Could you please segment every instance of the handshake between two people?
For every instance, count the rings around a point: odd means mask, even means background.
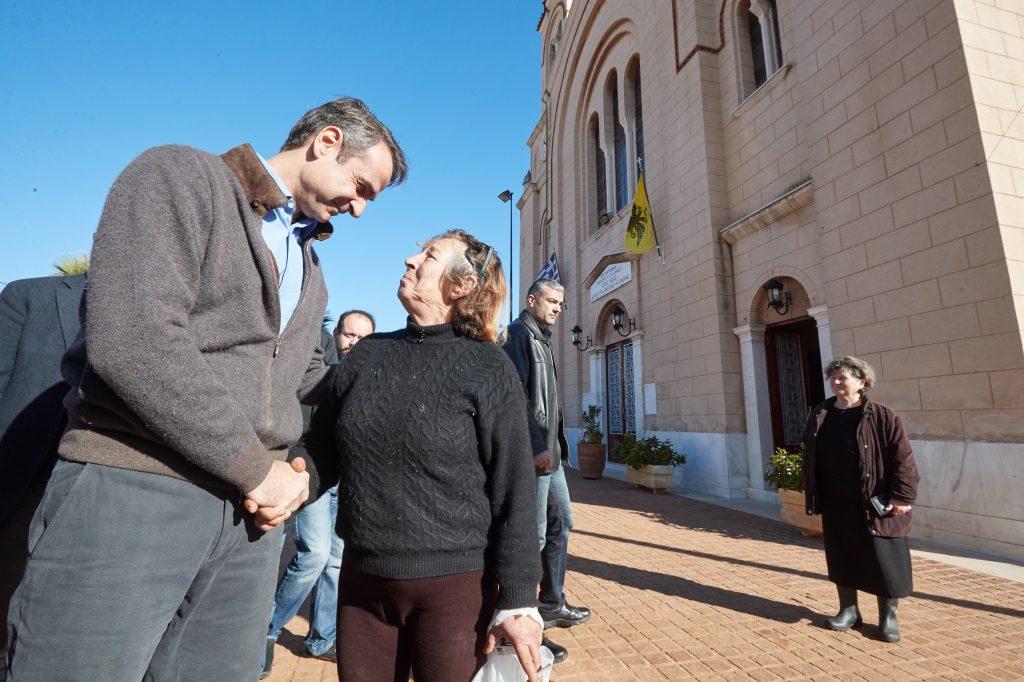
[[[306,470],[306,461],[301,457],[297,457],[290,462],[274,460],[268,474],[257,487],[245,493],[244,508],[252,515],[255,526],[265,532],[279,526],[305,503],[309,495],[309,474]]]

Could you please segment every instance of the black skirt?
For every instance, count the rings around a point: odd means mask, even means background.
[[[859,500],[844,498],[822,499],[823,537],[829,580],[840,586],[856,589],[882,597],[899,598],[909,596],[913,589],[909,543],[907,537],[893,538],[877,537],[869,533],[864,516],[863,503]]]

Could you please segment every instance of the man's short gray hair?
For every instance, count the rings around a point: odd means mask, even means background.
[[[388,186],[395,186],[404,181],[408,173],[407,163],[403,152],[391,132],[366,106],[360,99],[344,97],[326,103],[305,113],[293,127],[280,151],[296,149],[306,144],[325,127],[334,126],[343,132],[342,151],[338,158],[339,164],[383,141],[391,154],[393,169]]]
[[[564,286],[555,280],[550,278],[544,277],[534,281],[527,292],[527,296],[533,296],[537,297],[540,295],[541,289],[546,288],[564,294]]]

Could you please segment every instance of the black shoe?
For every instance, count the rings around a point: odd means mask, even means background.
[[[336,642],[332,642],[330,647],[322,653],[318,655],[313,653],[307,649],[305,653],[307,657],[332,662],[337,662]]]
[[[857,590],[840,586],[838,589],[840,609],[837,615],[826,620],[828,628],[840,632],[844,632],[848,630],[852,627],[857,627],[863,624],[862,618],[857,605]]]
[[[262,668],[259,677],[260,680],[265,679],[271,675],[274,656],[274,648],[276,643],[275,639],[266,638],[266,644],[265,655]]]
[[[895,598],[878,597],[879,617],[879,625],[880,635],[883,640],[890,643],[895,643],[899,642],[901,638],[896,613],[899,599]]]
[[[556,644],[549,639],[548,637],[544,636],[542,641],[542,645],[548,648],[554,656],[554,663],[559,663],[565,660],[568,656],[568,652],[566,648]]]
[[[539,609],[539,612],[544,622],[544,628],[558,627],[567,628],[587,622],[591,618],[591,613],[589,609],[585,607],[578,607],[572,606],[567,603],[563,603],[562,607],[552,610]]]

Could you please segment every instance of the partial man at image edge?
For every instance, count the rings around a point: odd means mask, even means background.
[[[292,530],[296,551],[277,585],[261,666],[260,680],[272,674],[274,647],[283,628],[296,614],[308,595],[310,599],[309,629],[305,641],[305,655],[334,663],[337,657],[336,634],[338,592],[344,543],[335,531],[338,499],[338,492],[336,484],[317,500],[307,505],[295,514]],[[375,320],[371,314],[362,310],[349,310],[340,315],[333,334],[321,330],[321,346],[324,350],[324,362],[329,365],[337,364],[360,340],[375,332]],[[303,405],[304,433],[308,431],[314,408]]]
[[[0,650],[0,680],[5,679],[7,644],[7,612],[11,597],[21,578],[28,556],[29,527],[57,458],[57,446],[66,422],[63,400],[69,387],[60,376],[61,357],[80,331],[79,312],[87,282],[85,274],[24,279],[9,282],[0,293],[0,558]]]
[[[590,618],[590,609],[568,605],[564,593],[569,535],[573,525],[573,515],[569,493],[561,460],[567,460],[569,452],[564,432],[563,415],[558,393],[557,376],[550,342],[551,330],[564,305],[564,287],[554,279],[542,278],[535,281],[528,290],[526,307],[509,327],[504,348],[512,360],[525,390],[529,404],[528,421],[537,482],[538,534],[541,553],[542,579],[540,584],[539,611],[546,627],[570,627],[584,623]],[[556,663],[567,658],[567,650],[545,636],[543,643],[554,653]]]
[[[346,212],[356,218],[381,191],[402,181],[407,172],[404,156],[389,130],[358,100],[343,97],[309,111],[294,125],[280,152],[266,161],[246,143],[220,156],[185,146],[161,146],[142,153],[119,175],[109,192],[93,243],[84,329],[65,355],[61,372],[71,387],[65,402],[69,417],[56,465],[30,529],[29,561],[10,608],[8,674],[14,682],[47,679],[250,679],[257,675],[269,612],[280,547],[280,524],[308,498],[311,484],[302,459],[288,464],[289,448],[303,432],[299,401],[317,403],[330,375],[316,349],[328,295],[313,242],[333,233],[329,218]]]

